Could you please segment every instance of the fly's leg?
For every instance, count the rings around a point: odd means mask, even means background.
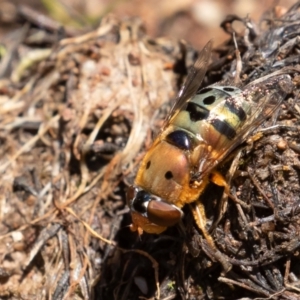
[[[192,204],[191,205],[191,209],[196,223],[198,227],[202,232],[205,238],[209,244],[213,249],[216,249],[216,247],[212,237],[206,228],[207,218],[206,220],[205,208],[202,202],[198,200]],[[222,175],[220,173],[216,172],[212,172],[210,175],[209,180],[210,181],[215,184],[224,188],[225,193],[228,195],[229,191],[229,188],[226,181]]]
[[[206,253],[213,257],[222,264],[222,266],[225,272],[226,273],[230,271],[232,267],[231,263],[228,260],[226,256],[219,251],[216,247],[212,237],[206,229],[205,224],[206,226],[206,217],[204,204],[199,201],[195,201],[197,202],[190,204],[193,215],[196,223],[199,229],[201,230],[204,237],[207,242],[209,249],[203,249]]]
[[[203,204],[200,200],[190,204],[193,215],[196,223],[198,227],[201,231],[204,237],[207,242],[207,245],[211,250],[202,248],[209,256],[214,258],[221,263],[223,268],[226,273],[230,271],[232,267],[231,263],[228,261],[228,257],[220,252],[217,248],[213,239],[210,233],[215,229],[221,219],[227,208],[228,198],[229,196],[231,199],[232,196],[229,189],[229,184],[238,166],[241,154],[241,151],[238,151],[235,156],[232,163],[225,180],[225,178],[217,171],[212,171],[208,179],[208,180],[216,185],[224,188],[223,196],[219,204],[219,211],[217,219],[215,220],[210,229],[209,233],[206,228],[207,220],[205,212],[205,208]]]
[[[206,229],[206,224],[207,222],[206,217],[204,204],[199,201],[197,201],[190,205],[194,218],[195,221],[198,227],[201,231],[203,235],[209,244],[211,248],[216,249],[216,247],[212,237]]]
[[[229,187],[226,180],[219,172],[215,171],[214,171],[210,174],[209,181],[221,187],[224,187],[224,191],[228,196],[230,192],[229,190]]]
[[[238,167],[242,151],[239,149],[238,151],[234,153],[234,158],[229,169],[225,179],[221,174],[217,172],[213,172],[211,176],[210,181],[219,186],[225,187],[224,188],[224,192],[222,197],[218,204],[218,217],[214,221],[209,231],[210,233],[214,231],[227,209],[228,197],[232,199],[237,200],[236,197],[233,197],[229,190],[229,186],[232,179]]]
[[[231,198],[232,196],[229,189],[229,184],[238,166],[241,154],[241,150],[237,152],[225,179],[219,172],[215,171],[212,172],[209,177],[209,181],[219,186],[224,188],[223,196],[219,204],[219,209],[218,218],[214,222],[211,227],[209,233],[206,229],[206,225],[207,221],[205,212],[205,208],[202,202],[199,201],[199,200],[191,204],[192,208],[193,215],[196,223],[198,227],[202,232],[206,240],[208,245],[211,249],[210,254],[221,263],[225,272],[229,272],[232,266],[225,255],[220,252],[216,247],[212,237],[210,233],[215,229],[221,219],[227,208],[228,198],[229,197]]]
[[[225,212],[226,212],[228,200],[228,196],[230,196],[229,186],[227,182],[228,182],[221,174],[217,172],[213,172],[210,176],[210,181],[216,185],[217,185],[224,188],[224,191],[222,197],[218,203],[218,214],[216,218],[212,224],[209,230],[211,234],[216,228]]]

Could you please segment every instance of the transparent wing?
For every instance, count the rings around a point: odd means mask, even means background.
[[[242,92],[242,97],[251,104],[251,110],[245,122],[240,121],[240,123],[236,125],[236,135],[232,140],[224,139],[224,135],[220,134],[220,136],[214,144],[212,149],[215,149],[217,154],[212,157],[212,153],[210,152],[205,153],[200,159],[200,163],[201,169],[197,175],[202,176],[208,173],[235,148],[247,139],[252,132],[276,111],[288,93],[290,93],[293,85],[289,75],[281,75],[266,80],[256,85],[249,84]],[[220,128],[221,132],[226,130],[226,128]],[[235,96],[232,98],[239,97],[240,96]]]
[[[180,110],[180,109],[185,103],[188,99],[195,95],[200,85],[203,80],[206,73],[211,54],[213,42],[211,39],[204,47],[199,54],[198,58],[191,69],[190,69],[186,80],[179,92],[175,102],[165,122],[164,127],[168,124],[169,121],[176,112]]]

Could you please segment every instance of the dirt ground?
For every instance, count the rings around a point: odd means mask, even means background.
[[[299,194],[300,190],[299,89],[300,82],[299,49],[300,2],[292,1],[149,1],[37,1],[0,1],[0,212],[0,299],[300,299],[299,239],[300,219]],[[214,42],[212,57],[202,86],[217,83],[238,86],[252,97],[263,103],[278,101],[277,110],[262,109],[263,125],[249,124],[247,139],[218,165],[218,171],[223,174],[230,186],[229,200],[222,188],[210,183],[201,197],[207,216],[207,225],[217,246],[213,249],[196,225],[189,207],[185,207],[182,222],[159,235],[130,231],[131,215],[126,202],[126,190],[133,182],[140,162],[160,128],[199,51],[211,38]],[[237,67],[241,55],[242,70]]]

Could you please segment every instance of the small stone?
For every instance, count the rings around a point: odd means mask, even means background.
[[[277,144],[277,148],[280,150],[286,150],[287,148],[287,142],[285,140],[281,139]]]

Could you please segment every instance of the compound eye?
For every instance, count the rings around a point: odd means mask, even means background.
[[[175,206],[162,201],[159,201],[153,200],[148,203],[147,210],[147,214],[149,221],[157,225],[165,227],[169,227],[173,226],[178,223],[181,219],[183,215],[183,213],[180,209]]]

